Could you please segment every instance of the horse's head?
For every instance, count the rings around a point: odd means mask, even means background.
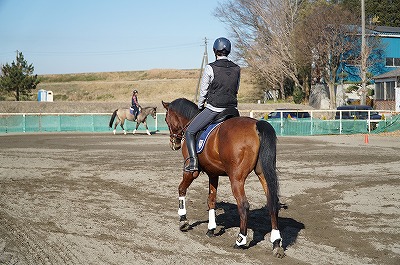
[[[169,145],[172,150],[179,150],[181,147],[181,143],[183,136],[184,131],[183,130],[181,125],[179,121],[179,118],[176,113],[173,109],[170,109],[170,103],[162,101],[163,106],[166,110],[165,122],[167,123],[169,129],[170,135],[170,141]]]
[[[197,106],[192,102],[186,99],[177,99],[169,103],[162,101],[163,106],[166,110],[166,115],[165,120],[168,126],[170,134],[170,146],[172,150],[178,150],[181,148],[181,144],[185,130],[190,121],[198,112]]]

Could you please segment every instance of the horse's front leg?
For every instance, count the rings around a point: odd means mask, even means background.
[[[146,133],[149,135],[151,135],[151,134],[148,129],[147,122],[145,121],[142,123],[144,124],[146,129]]]
[[[196,172],[184,172],[183,174],[183,178],[178,188],[179,200],[179,205],[178,214],[180,217],[180,222],[179,226],[181,231],[188,231],[190,228],[189,222],[186,215],[187,214],[186,205],[186,201],[185,199],[188,187],[190,186],[193,181],[199,175],[198,171],[194,171]]]
[[[133,134],[135,134],[139,126],[139,122],[137,120],[135,128],[133,131]]]
[[[239,232],[236,242],[237,243],[233,246],[236,248],[244,248],[247,243],[247,226],[249,210],[250,207],[244,190],[244,181],[233,181],[231,178],[231,183],[233,194],[236,200],[240,219],[240,234]]]
[[[216,201],[217,190],[218,188],[219,176],[209,176],[209,186],[208,205],[209,213],[208,226],[208,230],[206,234],[206,235],[210,237],[214,236],[214,234],[216,227],[216,219],[215,215]]]

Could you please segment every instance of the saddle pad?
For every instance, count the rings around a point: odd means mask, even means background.
[[[130,114],[133,115],[134,115],[134,111],[135,111],[131,106],[130,109]],[[140,109],[137,113],[138,116],[140,112]]]
[[[203,131],[202,131],[200,135],[197,139],[196,151],[198,154],[202,152],[204,148],[206,142],[208,138],[211,133],[216,127],[222,123],[223,122],[218,122],[220,123],[215,123],[211,124]]]

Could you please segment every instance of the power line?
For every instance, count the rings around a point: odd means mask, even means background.
[[[24,51],[24,53],[34,55],[41,55],[56,56],[54,55],[82,56],[89,55],[87,56],[96,55],[109,55],[126,54],[142,52],[153,52],[171,50],[197,47],[202,46],[198,43],[188,43],[184,44],[165,46],[153,47],[122,50],[118,50],[112,51],[114,50],[104,51],[28,51]],[[2,52],[1,54],[12,53],[10,52]],[[11,52],[15,54],[15,51]]]

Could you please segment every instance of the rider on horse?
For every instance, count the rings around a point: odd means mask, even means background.
[[[139,111],[140,105],[139,105],[137,96],[138,94],[138,92],[135,88],[135,91],[134,89],[132,93],[131,106],[132,113],[134,116],[134,120],[136,120],[137,116],[139,113]]]
[[[229,40],[223,37],[222,37],[215,40],[213,48],[216,60],[205,67],[201,82],[200,93],[198,104],[198,107],[201,111],[191,122],[185,133],[185,139],[187,146],[189,156],[186,160],[184,169],[186,171],[193,172],[199,170],[197,155],[195,145],[195,137],[196,133],[210,124],[217,115],[227,108],[237,108],[237,96],[240,80],[240,67],[227,58],[231,50],[231,44]],[[186,161],[189,160],[188,165]]]

